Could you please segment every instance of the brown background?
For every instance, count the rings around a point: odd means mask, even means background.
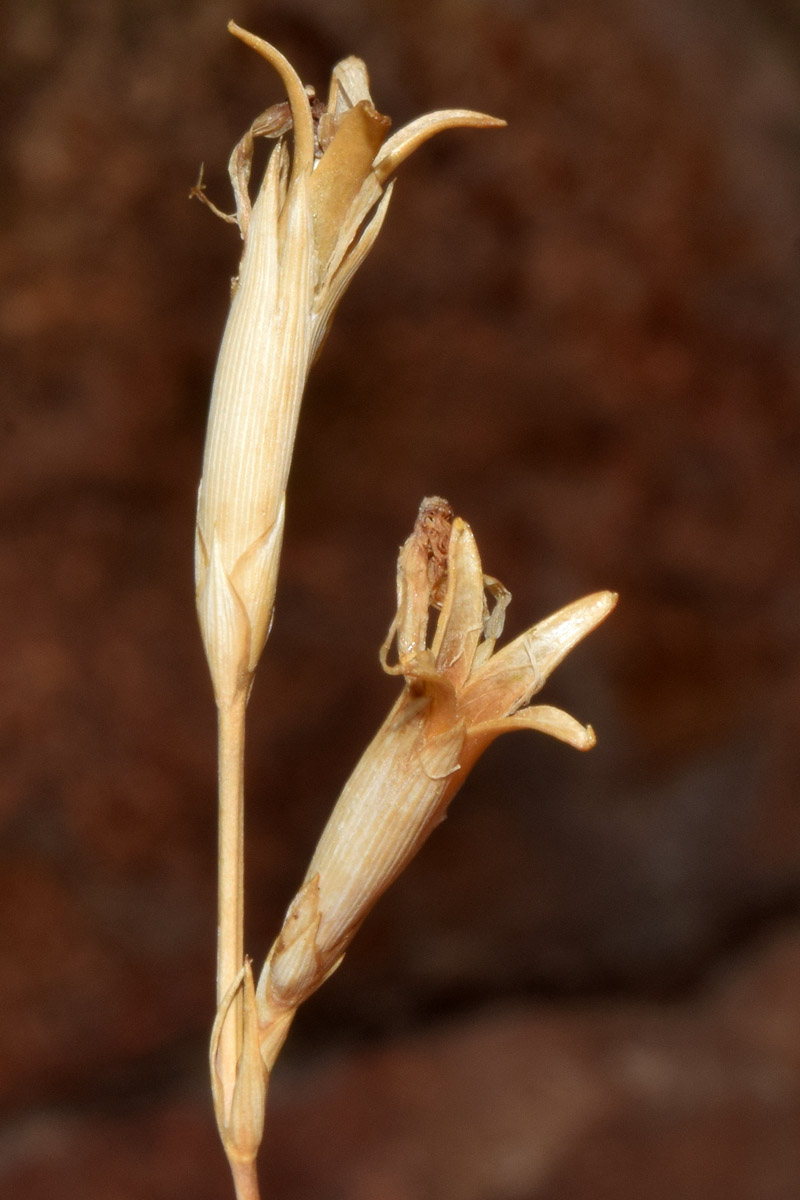
[[[800,1195],[800,488],[798,221],[800,217],[800,22],[793,0],[305,0],[225,6],[214,0],[5,0],[2,17],[0,525],[0,1195],[27,1200],[215,1200],[231,1194],[211,1118],[203,1056],[212,1009],[215,853],[213,708],[193,612],[190,546],[207,398],[237,250],[236,234],[185,197],[203,159],[212,196],[227,206],[226,154],[255,113],[281,96],[268,68],[224,33],[229,15],[273,40],[321,89],[336,58],[355,51],[368,60],[377,104],[399,123],[438,106],[469,105],[508,117],[507,132],[446,134],[404,168],[381,240],[347,296],[308,391],[295,460],[276,625],[250,707],[247,946],[263,957],[337,790],[395,693],[375,657],[392,612],[393,559],[424,493],[443,493],[474,526],[487,568],[512,589],[511,633],[583,593],[608,585],[622,593],[618,612],[554,676],[546,695],[597,727],[599,747],[586,757],[531,735],[494,746],[417,862],[370,918],[343,968],[301,1015],[274,1080],[264,1177],[279,1200],[788,1200]]]

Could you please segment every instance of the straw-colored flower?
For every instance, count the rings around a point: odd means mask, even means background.
[[[351,56],[334,69],[327,105],[323,107],[276,48],[230,23],[230,31],[260,53],[278,71],[289,100],[259,116],[233,152],[229,166],[244,249],[214,381],[197,515],[196,578],[200,622],[218,703],[226,706],[247,689],[267,636],[272,612],[284,518],[284,499],[301,398],[308,371],[322,343],[334,311],[356,269],[366,257],[382,225],[393,186],[388,181],[399,164],[423,142],[440,130],[459,126],[490,127],[505,123],[474,111],[454,110],[429,114],[387,138],[390,121],[372,106],[365,63]],[[256,136],[278,136],[261,189],[251,209],[248,190],[253,144]],[[286,135],[294,129],[291,153]]]
[[[405,676],[404,690],[347,783],[318,844],[303,885],[288,912],[283,929],[264,966],[257,994],[264,1060],[270,1068],[296,1007],[335,969],[366,914],[444,816],[448,805],[482,751],[501,733],[519,729],[540,730],[583,750],[595,745],[594,731],[559,709],[528,703],[569,651],[607,616],[616,602],[616,594],[602,591],[572,603],[494,653],[510,596],[497,581],[484,576],[473,533],[442,499],[424,500],[413,533],[400,552],[398,564],[398,610],[381,657],[387,671]],[[429,607],[440,609],[433,637],[428,639]],[[388,666],[387,651],[396,637],[398,665]],[[486,591],[495,599],[490,610]]]

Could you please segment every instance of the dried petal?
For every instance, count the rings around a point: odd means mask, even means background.
[[[463,687],[471,671],[475,653],[483,631],[485,603],[484,596],[484,577],[475,539],[469,526],[462,519],[456,519],[453,523],[448,552],[447,577],[447,589],[431,649],[436,662],[436,669],[458,690]]]
[[[448,568],[448,554],[453,516],[450,505],[438,497],[427,497],[420,506],[414,528],[400,551],[397,567],[397,613],[384,648],[384,653],[396,633],[399,665],[396,669],[383,665],[388,672],[428,676],[435,672],[433,654],[427,652],[427,636],[430,606],[441,604],[451,583]]]
[[[531,706],[503,719],[485,722],[469,729],[463,757],[466,765],[479,757],[495,738],[504,733],[519,730],[531,730],[545,733],[580,750],[590,750],[597,742],[592,726],[584,726],[569,714],[553,706]]]
[[[312,310],[313,323],[310,354],[312,362],[316,360],[328,331],[333,314],[353,276],[370,251],[382,227],[394,187],[393,181],[386,189],[377,206],[374,213],[365,226],[351,218],[342,225],[328,265],[330,276],[325,286],[319,291]],[[357,237],[359,226],[362,232]]]
[[[399,130],[385,142],[375,160],[374,169],[380,182],[386,181],[402,162],[420,146],[436,134],[446,129],[465,128],[498,128],[506,126],[507,121],[474,111],[454,109],[438,111],[418,118]]]
[[[599,592],[568,605],[557,613],[541,622],[496,653],[470,678],[461,700],[460,711],[471,727],[483,721],[508,715],[523,705],[541,688],[550,674],[576,644],[605,619],[616,604],[617,596],[611,592]]]
[[[368,73],[365,63],[357,56],[349,56],[337,64],[333,70],[327,108],[328,113],[335,119],[363,101],[371,101]]]
[[[233,20],[228,22],[228,31],[252,48],[270,63],[278,73],[286,91],[291,110],[294,132],[293,171],[310,173],[313,167],[314,155],[314,132],[308,97],[301,80],[287,59],[271,44],[238,26]]]
[[[363,100],[345,113],[333,138],[311,178],[309,189],[309,201],[311,209],[319,270],[324,272],[337,241],[340,229],[360,192],[365,178],[372,172],[372,164],[376,154],[387,135],[391,123],[389,118],[378,113],[369,100]]]

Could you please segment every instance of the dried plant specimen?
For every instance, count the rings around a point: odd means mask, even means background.
[[[253,985],[243,948],[244,729],[247,700],[272,617],[285,513],[285,492],[304,385],[338,302],[380,231],[392,193],[391,177],[403,160],[433,134],[452,127],[495,127],[505,122],[471,111],[453,110],[429,114],[388,137],[390,123],[372,104],[365,65],[352,56],[334,68],[328,101],[323,107],[276,48],[231,23],[229,30],[263,56],[280,74],[288,99],[260,115],[234,149],[229,165],[236,207],[244,248],[215,373],[197,512],[195,567],[199,620],[219,713],[219,850],[217,1016],[212,1037],[211,1070],[217,1119],[240,1200],[259,1195],[254,1163],[263,1124],[267,1069],[258,1047],[264,1040],[256,1017]],[[277,138],[254,204],[248,191],[254,142],[260,136]]]

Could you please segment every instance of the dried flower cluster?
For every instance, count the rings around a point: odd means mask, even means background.
[[[236,146],[229,162],[238,225],[245,245],[215,374],[197,513],[196,542],[197,606],[219,714],[219,914],[216,1017],[209,1051],[216,1117],[240,1200],[258,1200],[255,1160],[263,1130],[269,1075],[298,1006],[335,970],[370,909],[428,837],[477,758],[500,733],[516,729],[540,729],[582,750],[594,745],[593,731],[562,711],[529,703],[564,656],[609,613],[617,597],[604,591],[572,604],[495,652],[510,596],[498,582],[484,575],[472,530],[440,498],[426,500],[398,560],[396,616],[380,656],[385,671],[404,677],[403,691],[344,788],[256,986],[243,947],[243,783],[245,710],[252,680],[272,619],[285,510],[285,493],[303,388],[338,303],[381,228],[392,191],[391,174],[416,147],[442,128],[504,125],[504,121],[458,109],[430,114],[388,137],[389,121],[372,106],[365,66],[358,58],[347,58],[334,69],[327,105],[320,103],[277,49],[230,23],[231,32],[262,55],[281,76],[288,100],[263,112]],[[255,137],[277,138],[255,203],[251,204],[248,188]],[[431,635],[431,610],[439,612]]]

